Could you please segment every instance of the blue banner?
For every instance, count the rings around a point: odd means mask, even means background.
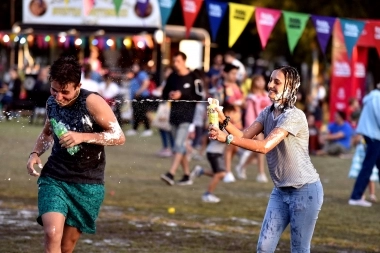
[[[176,1],[177,0],[158,0],[159,4],[161,16],[161,26],[164,31],[164,28],[167,23],[173,8]]]
[[[352,20],[344,19],[340,19],[341,26],[347,51],[347,55],[350,60],[351,58],[353,49],[361,35],[365,25],[365,22],[361,21]]]
[[[226,11],[228,4],[214,1],[211,1],[207,0],[206,3],[207,12],[208,14],[211,31],[212,36],[212,40],[215,41],[217,36],[218,31],[222,20]]]

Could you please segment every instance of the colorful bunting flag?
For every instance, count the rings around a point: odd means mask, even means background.
[[[228,44],[230,48],[234,45],[236,41],[241,34],[245,28],[248,22],[251,18],[255,8],[254,6],[245,5],[241,4],[233,3],[229,3],[229,40]]]
[[[177,0],[159,0],[159,4],[161,16],[161,26],[164,31],[164,28],[167,23],[173,8],[176,1]]]
[[[207,2],[206,0],[206,6],[209,19],[210,27],[211,28],[212,40],[215,41],[220,25],[226,11],[228,5],[225,3],[208,0]]]
[[[118,17],[120,10],[123,0],[113,0],[114,5],[116,14]]]
[[[365,22],[361,21],[352,20],[344,19],[340,19],[341,26],[347,51],[347,55],[349,59],[351,59],[352,53],[352,51],[358,40],[361,35],[364,28]]]
[[[332,33],[334,24],[336,19],[336,18],[331,17],[321,16],[312,15],[311,18],[317,33],[317,38],[322,51],[325,55],[326,48]]]
[[[84,15],[87,16],[89,15],[94,5],[94,0],[83,0],[83,5]]]
[[[298,42],[305,28],[307,22],[309,18],[309,14],[300,13],[294,12],[283,11],[283,12],[287,34],[288,42],[290,51],[293,53],[294,49]]]
[[[186,28],[186,38],[188,38],[190,34],[190,30],[193,25],[201,7],[203,0],[181,0],[183,14],[185,26]]]
[[[266,47],[267,43],[272,31],[281,15],[281,11],[279,10],[270,9],[264,8],[256,8],[255,13],[255,17],[257,28],[261,43],[263,49]]]

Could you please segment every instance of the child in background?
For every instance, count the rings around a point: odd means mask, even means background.
[[[361,108],[359,102],[357,98],[350,98],[349,103],[349,105],[347,111],[347,121],[349,122],[353,129],[356,129],[357,124],[360,116]]]
[[[268,93],[265,88],[266,84],[264,77],[261,75],[254,75],[252,78],[252,84],[248,95],[246,99],[246,107],[245,120],[245,124],[244,129],[248,128],[256,119],[261,111],[262,111],[268,106],[272,104],[268,96]],[[258,174],[256,178],[256,182],[260,182],[264,183],[269,181],[268,180],[264,171],[265,167],[265,155],[252,152],[248,150],[244,150],[242,155],[240,158],[239,164],[235,168],[239,179],[246,179],[246,166],[251,163],[251,161],[257,156],[258,170]],[[264,138],[263,134],[260,134],[254,138],[258,140],[263,140]]]
[[[230,64],[226,64],[223,70],[223,74],[224,80],[223,84],[224,88],[224,96],[225,94],[223,106],[226,103],[234,106],[236,113],[234,113],[234,118],[231,117],[231,122],[236,125],[239,129],[243,129],[242,120],[242,114],[243,94],[239,87],[237,83],[237,74],[240,67]],[[234,155],[238,152],[238,147],[230,145],[226,148],[225,153],[226,175],[223,181],[227,183],[235,182],[235,178],[231,171],[232,160]]]
[[[207,190],[202,197],[202,201],[210,203],[217,203],[221,200],[213,194],[219,182],[225,177],[226,173],[225,163],[223,154],[225,151],[226,145],[225,143],[221,143],[215,140],[211,140],[206,149],[207,158],[210,164],[212,171],[205,171],[201,166],[197,165],[191,173],[190,177],[192,181],[197,177],[204,175],[212,177],[211,181],[208,186]],[[231,117],[231,119],[236,117],[237,112],[234,106],[228,104],[224,104],[223,109],[225,115]]]
[[[364,138],[362,136],[357,134],[353,139],[353,140],[355,147],[355,152],[352,161],[348,177],[356,179],[362,168],[362,164],[366,154],[366,146]],[[369,197],[369,201],[373,202],[377,202],[377,198],[375,194],[376,187],[375,183],[380,181],[379,180],[379,173],[378,169],[375,165],[374,167],[368,184]],[[362,199],[365,200],[365,194],[363,194]]]

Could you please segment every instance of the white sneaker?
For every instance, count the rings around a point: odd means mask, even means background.
[[[202,200],[203,202],[212,203],[216,203],[220,202],[220,198],[219,198],[212,194],[205,194],[202,196]]]
[[[237,174],[237,178],[243,180],[247,179],[246,173],[246,169],[239,165],[238,164],[235,168],[235,170]]]
[[[125,132],[126,137],[127,136],[134,136],[138,133],[134,130],[132,129],[128,130]]]
[[[203,173],[203,168],[201,166],[197,165],[196,165],[193,170],[190,174],[190,180],[195,181],[193,180],[197,177],[200,177]]]
[[[140,136],[143,137],[149,137],[153,135],[153,131],[149,129],[150,130],[146,130],[142,132]]]
[[[267,183],[268,181],[268,180],[265,174],[258,174],[256,178],[256,181],[260,183]]]
[[[236,181],[234,175],[233,176],[232,172],[228,172],[230,173],[227,173],[223,179],[223,182],[227,183],[231,183]]]
[[[363,199],[356,200],[352,199],[350,199],[348,203],[349,205],[358,206],[367,207],[371,207],[372,205],[373,204]]]

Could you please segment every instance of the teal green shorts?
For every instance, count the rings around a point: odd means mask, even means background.
[[[82,232],[92,234],[94,234],[96,230],[96,220],[98,216],[100,208],[104,198],[104,185],[100,184],[87,184],[69,183],[51,178],[52,177],[40,177],[37,182],[38,186],[38,204],[39,214],[37,220],[38,223],[43,226],[41,215],[50,212],[56,212],[61,213],[66,217],[65,222],[67,225],[78,228]]]

